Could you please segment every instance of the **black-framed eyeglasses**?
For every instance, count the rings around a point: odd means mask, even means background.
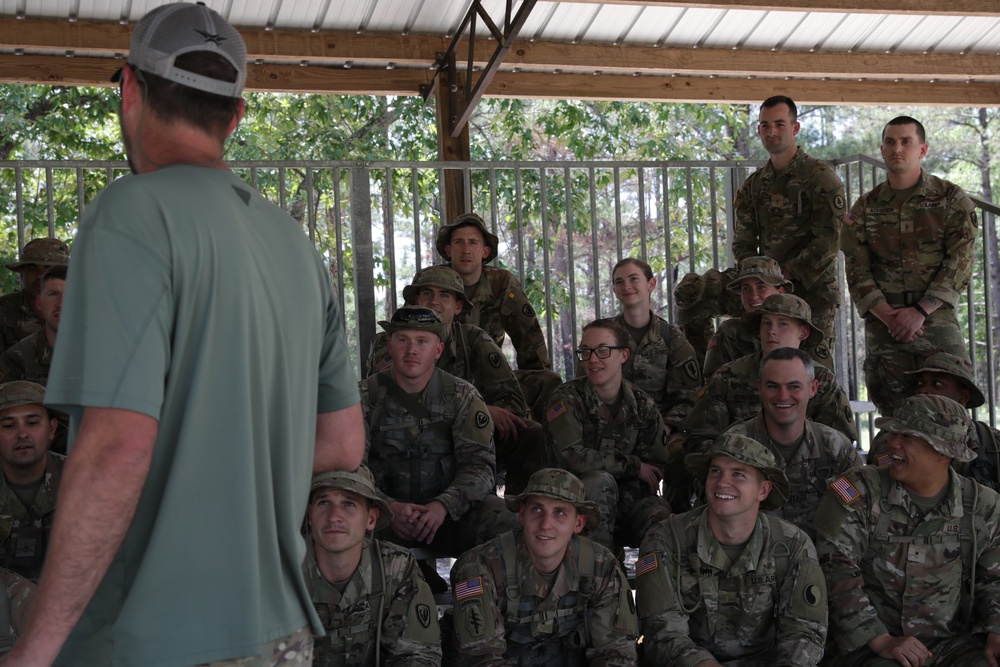
[[[575,350],[575,354],[580,361],[586,361],[590,359],[592,354],[596,354],[597,358],[602,359],[610,358],[612,350],[617,350],[626,349],[626,346],[614,346],[600,345],[595,348],[579,348]]]

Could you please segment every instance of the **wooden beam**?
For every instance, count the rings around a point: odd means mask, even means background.
[[[1000,5],[989,0],[957,0],[953,2],[942,2],[938,0],[783,0],[779,3],[774,0],[698,0],[691,2],[679,0],[561,0],[570,3],[626,5],[634,6],[725,9],[769,11],[785,11],[885,14],[948,15],[973,16],[1000,16]]]

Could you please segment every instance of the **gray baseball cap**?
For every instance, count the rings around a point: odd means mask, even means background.
[[[875,426],[890,433],[898,433],[911,436],[928,442],[934,450],[946,456],[961,462],[966,462],[976,458],[977,454],[967,446],[972,421],[965,408],[952,399],[934,395],[917,395],[905,399],[890,417],[880,417],[875,420]]]

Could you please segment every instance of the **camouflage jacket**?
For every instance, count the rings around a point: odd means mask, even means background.
[[[664,423],[675,431],[679,429],[694,403],[696,393],[702,383],[702,378],[694,350],[678,326],[671,325],[650,311],[650,326],[637,347],[630,336],[629,343],[631,354],[623,369],[623,377],[653,398],[661,414]],[[614,319],[625,327],[625,317],[620,314]]]
[[[864,465],[851,441],[841,432],[821,424],[806,420],[804,439],[791,459],[786,460],[769,437],[763,414],[759,414],[753,418],[733,425],[725,432],[745,435],[765,445],[773,454],[778,466],[783,469],[790,484],[790,496],[781,508],[768,512],[794,524],[811,538],[815,539],[814,517],[820,501],[830,483],[852,468]]]
[[[470,383],[435,369],[427,386],[421,395],[413,397],[424,414],[415,414],[399,401],[387,384],[396,385],[390,369],[360,381],[359,386],[367,433],[365,460],[373,475],[376,486],[391,501],[422,503],[437,500],[444,505],[452,519],[456,520],[495,488],[496,459],[492,435],[493,425],[486,405]]]
[[[577,475],[594,470],[603,470],[613,475],[616,479],[635,478],[643,461],[661,465],[666,462],[666,445],[662,419],[655,403],[649,396],[626,381],[622,382],[622,399],[617,417],[612,417],[609,408],[602,403],[587,378],[582,377],[563,384],[552,393],[545,423],[550,464],[567,469]]]
[[[43,327],[43,323],[23,289],[0,297],[0,352],[4,351],[27,336],[37,331]]]
[[[966,445],[978,455],[970,462],[960,462],[953,459],[951,466],[956,472],[996,491],[1000,492],[1000,431],[992,428],[984,422],[976,421],[970,431]],[[867,464],[885,468],[889,463],[888,457],[889,449],[887,431],[880,431],[872,441],[867,457]]]
[[[709,524],[707,507],[702,507],[661,522],[649,530],[641,546],[636,566],[636,597],[646,664],[692,667],[702,660],[715,660],[731,667],[770,665],[777,667],[816,666],[823,655],[828,617],[826,587],[811,540],[799,529],[782,519],[760,513],[748,544],[734,563],[714,536]]]
[[[940,503],[929,511],[916,506],[903,486],[890,478],[888,469],[864,466],[836,480],[824,498],[816,515],[817,545],[820,561],[827,578],[831,601],[831,633],[844,653],[866,645],[870,640],[885,633],[896,636],[910,635],[923,640],[947,638],[961,633],[1000,632],[1000,495],[949,470],[949,489]],[[970,513],[964,497],[967,488],[975,499]],[[973,579],[975,588],[970,597],[969,587]]]
[[[48,544],[65,457],[57,454],[49,453],[42,484],[39,488],[30,509],[24,506],[10,487],[4,475],[0,475],[0,564],[28,579],[36,582],[41,573]]]
[[[44,327],[29,335],[0,354],[0,382],[7,382],[20,380],[33,382],[46,386],[53,350],[48,344],[46,333]]]
[[[497,345],[484,330],[472,325],[453,322],[442,354],[435,367],[473,384],[482,396],[487,405],[498,406],[508,410],[523,419],[527,416],[527,407],[519,384],[505,356]],[[392,359],[388,350],[388,335],[383,332],[374,337],[365,371],[366,377],[391,367]]]
[[[837,277],[837,256],[839,251],[842,219],[847,210],[844,186],[833,168],[820,160],[809,157],[800,147],[787,169],[780,174],[775,173],[770,161],[747,178],[738,191],[735,201],[735,226],[733,252],[737,261],[756,256],[767,256],[777,261],[791,277],[796,295],[800,296],[816,310],[820,309],[817,299],[829,306],[836,306],[841,301]]]
[[[533,567],[519,529],[495,538],[465,553],[452,569],[455,637],[459,664],[465,667],[501,667],[519,663],[516,657],[530,655],[535,661],[522,664],[605,667],[633,667],[636,663],[636,641],[638,626],[629,585],[613,554],[605,548],[582,536],[574,536],[550,589],[545,580]],[[513,586],[519,593],[516,608],[512,608],[510,594]]]
[[[703,378],[708,381],[715,372],[725,364],[747,355],[756,353],[760,351],[759,337],[752,336],[744,330],[740,318],[731,318],[722,322],[708,343],[703,370]]]
[[[302,570],[311,598],[327,634],[315,639],[314,662],[315,667],[437,667],[441,661],[440,631],[434,599],[413,557],[408,550],[386,542],[366,540],[361,555],[361,562],[348,582],[343,595],[323,577],[317,564],[312,541],[307,539],[308,547]],[[376,666],[375,657],[376,627],[380,627],[380,660]]]
[[[708,446],[730,425],[753,417],[760,412],[761,407],[756,387],[762,353],[758,352],[724,365],[713,376],[702,390],[694,408],[684,426],[685,446],[689,451],[700,451]],[[817,365],[815,370],[818,387],[816,394],[809,402],[807,409],[807,419],[834,428],[843,433],[853,442],[857,439],[853,415],[848,398],[836,382],[836,376],[826,368]]]
[[[873,306],[886,301],[895,306],[904,305],[897,295],[915,292],[914,302],[924,295],[937,298],[954,308],[970,280],[974,261],[973,252],[978,226],[974,203],[958,186],[922,171],[922,178],[909,198],[901,206],[886,181],[859,198],[845,218],[842,242],[851,294],[859,313],[865,315]]]
[[[497,345],[502,347],[505,334],[509,335],[516,354],[518,370],[549,370],[551,366],[548,350],[538,318],[525,292],[511,271],[490,266],[483,266],[483,275],[473,290],[467,289],[467,295],[474,307],[455,316],[458,321],[477,326],[487,331]]]
[[[0,576],[6,591],[6,600],[9,610],[9,628],[10,638],[13,642],[24,631],[38,587],[25,578],[9,570],[0,568]],[[0,655],[5,651],[0,650]]]

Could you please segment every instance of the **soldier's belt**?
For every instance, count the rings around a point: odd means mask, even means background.
[[[892,293],[882,292],[888,304],[895,307],[910,307],[919,302],[924,295],[922,291],[908,291],[899,293]]]

